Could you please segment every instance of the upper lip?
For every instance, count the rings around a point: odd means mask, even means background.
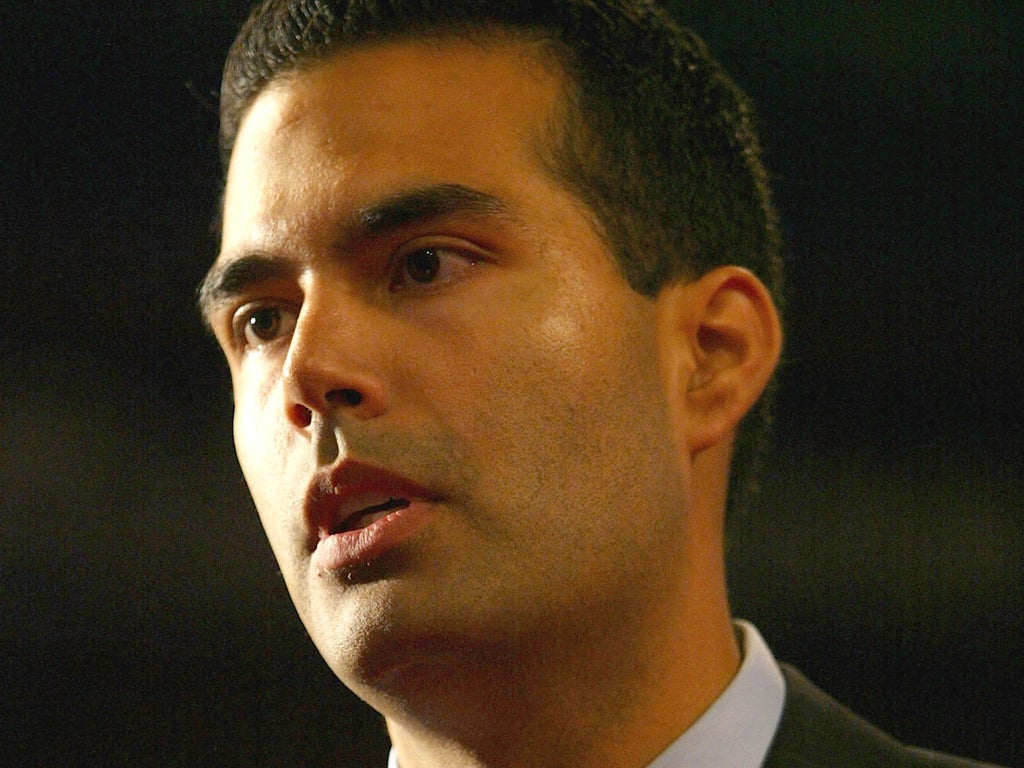
[[[313,477],[306,498],[305,514],[310,536],[309,546],[312,551],[321,538],[344,530],[360,516],[393,507],[407,506],[415,500],[434,500],[434,496],[421,484],[388,470],[351,460],[346,461]]]

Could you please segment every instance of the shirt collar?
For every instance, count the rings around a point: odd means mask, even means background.
[[[735,677],[711,707],[683,734],[647,768],[719,768],[724,765],[733,768],[758,768],[762,765],[781,719],[785,698],[785,682],[780,669],[767,645],[755,627],[747,622],[737,620],[735,625],[742,652],[742,663]]]
[[[734,623],[741,647],[742,662],[736,676],[709,709],[683,734],[664,751],[648,768],[722,768],[758,768],[762,765],[781,719],[785,697],[785,682],[780,669],[769,648],[755,627],[747,622],[738,620]],[[396,754],[393,748],[389,754],[388,768],[399,768]]]

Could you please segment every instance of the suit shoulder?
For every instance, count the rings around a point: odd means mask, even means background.
[[[981,763],[923,749],[908,747],[844,707],[812,684],[798,671],[786,665],[782,665],[787,691],[782,719],[763,768],[995,768]]]

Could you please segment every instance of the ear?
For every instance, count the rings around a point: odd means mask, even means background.
[[[665,287],[657,297],[660,358],[677,444],[685,447],[691,455],[731,437],[742,419],[757,401],[773,374],[781,354],[782,334],[778,313],[769,292],[757,277],[747,270],[732,265],[716,269],[689,283],[678,282]]]

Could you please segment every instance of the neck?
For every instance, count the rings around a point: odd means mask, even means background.
[[[644,768],[694,723],[726,688],[739,667],[740,655],[727,601],[723,545],[725,483],[708,480],[691,484],[685,535],[674,537],[677,547],[635,574],[630,597],[611,601],[601,612],[586,608],[585,615],[557,616],[517,637],[503,637],[485,646],[454,643],[450,637],[413,655],[418,661],[404,667],[390,685],[365,698],[385,715],[401,768],[513,768],[526,765],[536,768]],[[728,447],[702,452],[694,461],[706,465],[694,477],[726,476]]]
[[[558,627],[541,636],[519,638],[499,648],[462,648],[457,654],[429,652],[426,662],[402,669],[401,698],[390,698],[382,707],[402,768],[429,768],[433,766],[586,766],[590,768],[643,768],[697,720],[729,683],[739,666],[739,652],[729,617],[720,556],[700,548],[685,554],[694,572],[684,595],[678,589],[660,601],[637,601],[649,610],[623,609],[621,624],[587,636],[576,626]]]

